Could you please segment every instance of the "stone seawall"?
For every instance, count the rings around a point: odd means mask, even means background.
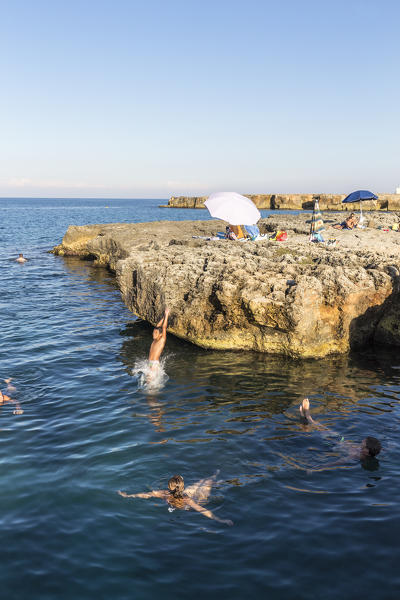
[[[377,228],[399,222],[400,214],[390,213],[374,213],[369,229],[348,231],[333,229],[329,226],[342,217],[339,213],[326,220],[326,238],[334,235],[338,244],[333,247],[309,242],[309,214],[275,215],[260,221],[261,232],[285,229],[289,235],[286,242],[261,241],[244,243],[225,240],[208,240],[203,237],[213,235],[222,227],[220,221],[192,221],[70,226],[62,242],[53,252],[61,256],[77,256],[93,260],[95,265],[106,266],[114,272],[124,303],[135,315],[154,324],[159,320],[166,305],[171,309],[169,332],[204,348],[232,350],[251,350],[302,358],[321,357],[362,347],[374,342],[400,347],[400,233]]]
[[[319,198],[320,210],[336,211],[341,210],[349,211],[359,207],[359,203],[351,204],[342,204],[342,200],[345,198],[345,194],[320,194],[322,195],[311,194],[245,194],[249,199],[250,197],[259,209],[278,210],[308,210],[312,209],[315,197]],[[378,201],[366,201],[362,203],[363,210],[400,210],[400,194],[378,194]],[[198,209],[205,208],[204,203],[208,196],[190,197],[183,196],[175,197],[174,196],[169,199],[169,204],[162,207],[175,208],[194,208]]]

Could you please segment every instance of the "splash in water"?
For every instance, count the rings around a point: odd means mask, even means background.
[[[139,389],[152,391],[162,389],[168,380],[168,376],[165,371],[164,365],[165,367],[166,358],[164,358],[159,361],[151,361],[143,359],[135,362],[135,363],[131,371],[132,376],[137,380],[138,388]]]

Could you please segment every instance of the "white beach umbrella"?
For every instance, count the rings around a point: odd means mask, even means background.
[[[205,202],[205,205],[209,211],[211,216],[226,221],[232,225],[255,225],[261,216],[259,211],[253,202],[249,198],[234,192],[219,192],[211,194]]]

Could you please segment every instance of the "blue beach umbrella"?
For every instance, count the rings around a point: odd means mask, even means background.
[[[373,200],[377,200],[378,196],[367,190],[357,190],[348,195],[347,197],[342,200],[342,203],[349,203],[360,202],[360,221],[363,220],[361,204],[362,201]]]
[[[378,199],[378,196],[367,190],[357,190],[348,195],[347,197],[342,200],[342,203],[351,203],[361,201],[371,200],[375,200]]]

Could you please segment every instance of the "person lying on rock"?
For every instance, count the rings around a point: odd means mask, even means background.
[[[192,508],[209,518],[228,525],[233,525],[232,521],[228,519],[221,519],[215,515],[212,511],[206,509],[197,502],[203,502],[207,500],[211,490],[219,471],[217,471],[212,477],[198,481],[197,483],[184,489],[184,478],[180,475],[176,475],[170,478],[168,482],[168,490],[155,490],[146,493],[128,494],[119,490],[117,493],[126,498],[149,498],[153,497],[163,499],[174,509],[183,509],[188,510]]]
[[[13,402],[16,408],[13,412],[14,415],[18,415],[23,414],[23,410],[21,409],[20,405],[17,400],[13,399],[9,396],[0,391],[0,406],[5,404],[7,402]],[[11,379],[5,380],[6,384],[7,382],[7,391],[11,390],[15,390],[14,386],[10,386]]]
[[[354,213],[351,213],[343,222],[339,224],[333,225],[334,228],[339,229],[353,229],[357,227],[358,223],[358,219],[355,215]]]
[[[345,441],[343,437],[336,432],[326,427],[313,419],[310,413],[310,406],[309,399],[305,398],[299,408],[300,414],[309,424],[314,426],[321,430],[330,441],[335,440],[341,444],[345,444],[340,449],[344,449],[347,457],[332,464],[343,464],[347,459],[354,460],[359,460],[367,468],[369,468],[367,461],[375,458],[379,453],[381,449],[381,444],[379,440],[371,436],[364,438],[360,444],[355,444],[349,441]]]

